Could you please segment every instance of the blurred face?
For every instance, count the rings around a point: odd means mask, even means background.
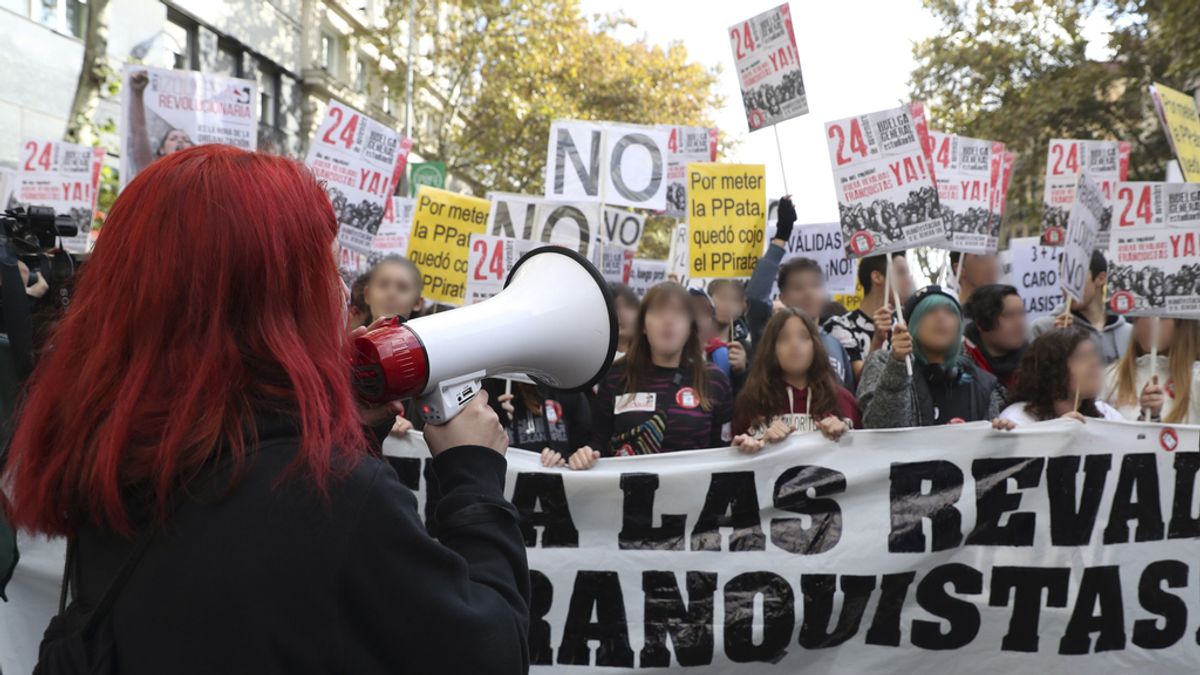
[[[1143,353],[1149,354],[1152,350],[1152,328],[1153,320],[1147,316],[1136,319],[1134,327],[1136,339]],[[1163,317],[1160,321],[1157,349],[1159,353],[1165,355],[1173,342],[1174,336],[1175,320]]]
[[[615,301],[615,305],[618,322],[618,333],[620,341],[627,341],[633,339],[636,328],[638,309],[638,305],[622,298],[622,296],[618,296]]]
[[[1103,374],[1101,361],[1095,346],[1091,340],[1083,340],[1068,359],[1068,365],[1071,373],[1070,392],[1078,390],[1081,399],[1094,398],[1098,397],[1101,392]]]
[[[940,306],[926,311],[919,323],[918,333],[914,336],[924,352],[931,353],[945,353],[951,350],[958,337],[959,317],[950,307]]]
[[[682,352],[690,331],[691,317],[687,307],[678,302],[671,300],[646,309],[644,332],[654,354],[673,355]]]
[[[173,129],[165,136],[160,148],[159,155],[166,155],[185,149],[192,147],[194,144],[188,135],[184,131],[177,129]]]
[[[417,288],[417,280],[412,270],[400,264],[394,263],[381,263],[375,270],[370,281],[364,289],[364,298],[374,317],[393,316],[401,316],[407,318],[414,313],[421,303],[421,298]]]
[[[972,255],[965,256],[963,275],[968,284],[975,287],[997,283],[1000,275],[1000,265],[996,255]]]
[[[775,348],[775,355],[781,369],[786,375],[801,376],[807,373],[813,362],[814,351],[813,337],[809,332],[804,322],[799,317],[791,317],[787,321],[780,333]]]
[[[738,290],[728,285],[724,285],[715,290],[712,296],[715,307],[716,321],[720,324],[727,325],[741,316],[745,311],[745,303],[744,294]]]
[[[1082,296],[1082,305],[1089,305],[1097,295],[1103,288],[1107,278],[1107,273],[1102,273],[1093,278],[1089,273],[1085,278]]]
[[[787,279],[786,288],[780,290],[780,300],[784,306],[797,308],[803,311],[811,317],[820,317],[822,308],[828,299],[822,276],[818,271],[803,271],[790,274]]]
[[[714,311],[712,307],[706,299],[692,294],[689,298],[693,312],[696,318],[696,322],[699,338],[702,342],[706,342],[717,335],[719,331],[714,318]]]
[[[997,348],[1006,351],[1018,350],[1026,342],[1026,314],[1023,302],[1018,295],[1009,295],[1004,298],[1002,310],[997,317],[994,329],[986,334],[988,342]]]

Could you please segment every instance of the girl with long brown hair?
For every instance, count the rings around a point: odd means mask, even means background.
[[[1193,396],[1192,392],[1200,375],[1200,321],[1164,318],[1159,321],[1157,361],[1152,361],[1152,318],[1144,317],[1136,319],[1127,350],[1121,359],[1108,367],[1105,378],[1105,400],[1126,418],[1175,424],[1200,424],[1200,395]]]
[[[1043,334],[1034,340],[1023,356],[1016,372],[1016,386],[1011,397],[1012,403],[999,414],[1001,418],[1015,424],[1024,424],[1064,417],[1082,422],[1088,417],[1115,420],[1123,419],[1120,413],[1100,399],[1103,377],[1100,352],[1085,330],[1074,327],[1057,329]]]
[[[732,391],[728,377],[718,368],[706,362],[701,346],[693,306],[684,287],[674,282],[666,282],[649,289],[638,311],[636,335],[624,357],[615,363],[609,374],[599,387],[593,408],[592,458],[572,455],[571,468],[590,468],[598,456],[626,456],[719,446],[729,442],[729,426],[732,415]]]
[[[858,406],[853,394],[841,386],[829,361],[814,320],[801,310],[785,307],[776,312],[767,324],[756,347],[756,357],[752,362],[747,380],[736,401],[733,428],[735,434],[733,445],[743,452],[758,452],[766,443],[778,442],[795,431],[818,431],[835,441],[850,428],[861,424]]]

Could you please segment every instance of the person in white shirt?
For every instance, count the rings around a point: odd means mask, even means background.
[[[1024,424],[1064,417],[1083,421],[1088,417],[1115,420],[1124,419],[1119,412],[1100,399],[1103,381],[1103,374],[1100,356],[1095,344],[1084,331],[1077,328],[1065,328],[1046,333],[1034,340],[1023,356],[1015,377],[1016,382],[1010,399],[1012,403],[1000,413],[1000,417],[1016,424]]]
[[[1115,407],[1125,418],[1174,424],[1200,424],[1200,396],[1191,396],[1192,389],[1200,390],[1200,321],[1160,318],[1157,361],[1152,361],[1152,318],[1137,318],[1124,357],[1107,368],[1105,379],[1104,400]]]

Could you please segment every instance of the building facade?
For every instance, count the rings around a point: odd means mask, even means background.
[[[402,131],[404,127],[404,96],[387,83],[403,80],[404,54],[382,54],[377,41],[363,37],[384,26],[387,0],[110,0],[108,57],[116,82],[124,63],[136,62],[157,67],[193,70],[255,80],[260,94],[258,145],[259,149],[302,158],[331,98],[342,102]],[[63,137],[81,66],[88,5],[84,0],[0,0],[0,81],[0,166],[15,166],[22,137]],[[113,160],[118,156],[119,96],[104,95],[95,122],[112,130],[101,137]],[[420,106],[435,103],[441,97],[417,90],[415,122],[423,118]],[[413,123],[414,160],[421,160],[420,125]]]

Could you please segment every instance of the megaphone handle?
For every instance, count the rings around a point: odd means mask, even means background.
[[[426,424],[442,425],[454,418],[480,391],[483,372],[477,372],[438,383],[432,391],[418,398],[417,405]]]

